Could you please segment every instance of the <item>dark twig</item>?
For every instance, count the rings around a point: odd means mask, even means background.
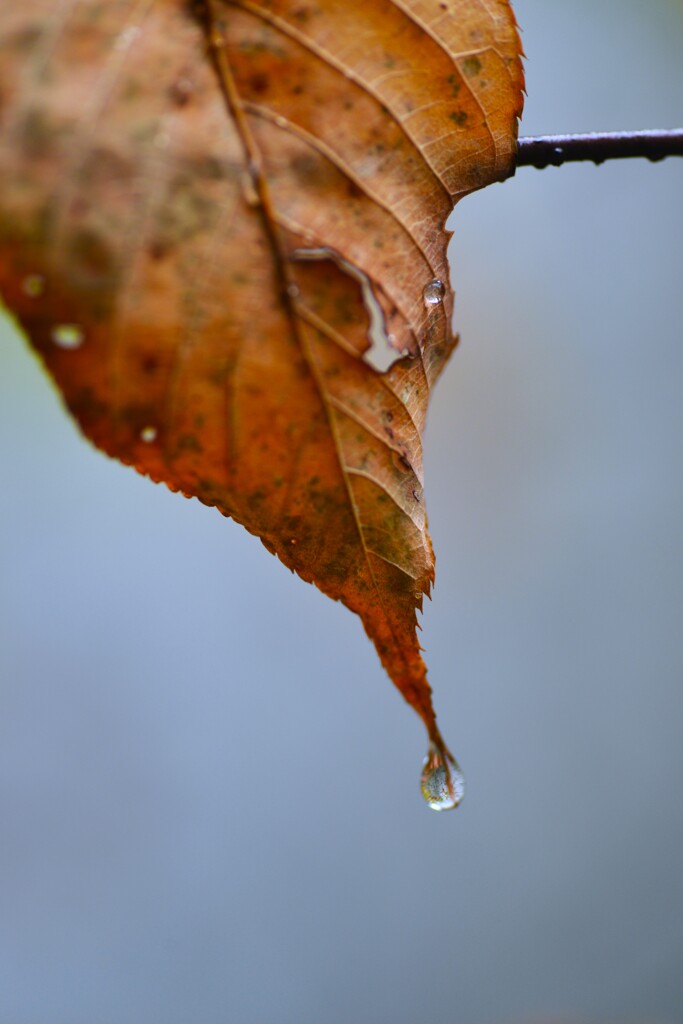
[[[669,156],[683,156],[683,129],[663,130],[527,137],[520,138],[518,143],[516,167],[531,166],[542,169],[550,165],[559,166],[566,162],[588,160],[598,164],[610,159],[633,157],[644,157],[652,161],[657,161]]]

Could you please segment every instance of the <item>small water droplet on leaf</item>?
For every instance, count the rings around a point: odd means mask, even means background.
[[[438,811],[448,810],[457,807],[464,797],[464,776],[456,760],[446,751],[431,744],[424,762],[421,778],[421,793],[431,809]]]
[[[54,343],[58,346],[64,349],[76,349],[80,347],[84,340],[84,333],[82,328],[76,324],[59,324],[52,329],[51,336]]]
[[[426,285],[423,291],[424,304],[432,306],[442,303],[445,295],[445,288],[443,282],[437,279],[434,279]]]
[[[153,426],[146,426],[141,430],[139,435],[141,440],[146,443],[152,443],[157,437],[157,429]]]

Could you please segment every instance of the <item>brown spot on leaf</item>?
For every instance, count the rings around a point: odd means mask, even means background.
[[[465,58],[462,63],[463,72],[467,77],[472,77],[480,72],[482,67],[481,60],[476,56],[472,55]]]

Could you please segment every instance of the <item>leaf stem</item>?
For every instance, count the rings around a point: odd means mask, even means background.
[[[652,161],[658,161],[670,156],[683,156],[683,129],[596,133],[531,137],[523,137],[518,140],[516,166],[532,166],[542,170],[548,166],[559,166],[567,162],[587,160],[598,164],[610,159],[633,157],[644,157]]]

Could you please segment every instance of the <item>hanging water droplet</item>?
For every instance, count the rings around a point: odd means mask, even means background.
[[[294,283],[287,284],[287,293],[290,298],[296,298],[300,295],[300,290],[298,286]]]
[[[157,429],[153,426],[145,426],[140,432],[139,436],[142,441],[146,443],[151,443],[156,440],[157,434]]]
[[[84,333],[82,328],[76,324],[69,323],[56,325],[52,330],[51,335],[53,342],[58,346],[64,349],[76,349],[80,347],[84,340]]]
[[[443,282],[437,279],[434,279],[426,285],[423,291],[423,298],[426,305],[434,306],[442,303],[445,295],[445,288]]]
[[[457,762],[443,750],[431,743],[425,760],[421,777],[421,791],[430,808],[437,811],[447,810],[457,807],[464,797],[464,776]]]
[[[22,282],[22,289],[27,296],[34,298],[42,295],[45,289],[45,280],[43,276],[39,274],[30,274],[25,277]]]

